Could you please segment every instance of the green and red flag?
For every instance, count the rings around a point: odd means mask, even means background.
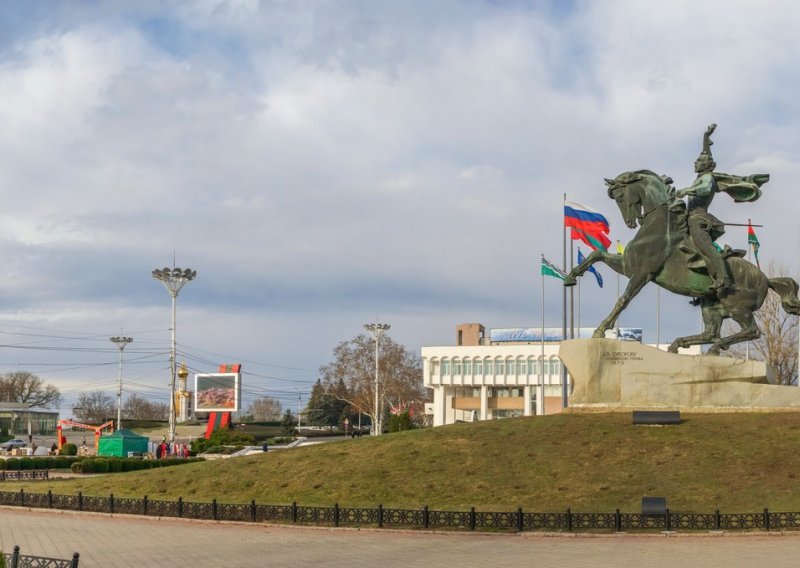
[[[752,249],[757,266],[760,268],[760,265],[758,257],[758,253],[760,245],[750,221],[748,221],[748,244]]]

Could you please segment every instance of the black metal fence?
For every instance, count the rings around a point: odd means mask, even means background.
[[[331,507],[307,507],[294,503],[290,505],[238,504],[189,502],[180,498],[176,501],[122,498],[111,495],[104,497],[47,493],[27,493],[22,490],[18,492],[0,492],[0,505],[164,517],[247,522],[270,522],[335,526],[376,526],[380,528],[401,528],[525,531],[598,531],[617,532],[643,530],[660,531],[699,530],[704,531],[769,530],[800,529],[800,512],[771,512],[766,509],[759,513],[680,513],[667,510],[662,514],[622,513],[618,510],[611,513],[594,513],[574,512],[569,509],[559,512],[527,512],[520,508],[512,512],[482,512],[473,507],[468,511],[449,511],[431,510],[428,506],[418,509],[371,508]]]
[[[19,546],[15,546],[12,553],[3,553],[8,568],[78,568],[79,564],[79,553],[74,553],[72,559],[67,560],[36,556],[21,555]]]
[[[49,479],[49,474],[48,470],[0,470],[0,481],[11,480],[36,479]]]

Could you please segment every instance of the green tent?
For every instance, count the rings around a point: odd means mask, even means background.
[[[148,447],[149,439],[126,429],[119,429],[112,434],[100,437],[98,445],[98,456],[104,456],[127,457],[129,452],[140,452],[144,453],[148,452]]]

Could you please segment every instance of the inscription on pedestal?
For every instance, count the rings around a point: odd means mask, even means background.
[[[610,365],[622,365],[628,361],[643,361],[643,356],[633,351],[603,351],[602,356],[604,362]]]

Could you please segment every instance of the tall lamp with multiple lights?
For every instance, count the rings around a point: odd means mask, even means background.
[[[116,429],[118,430],[122,427],[121,422],[121,414],[122,380],[122,365],[123,351],[126,346],[134,340],[130,337],[115,336],[110,338],[110,341],[118,347],[119,351],[119,367],[118,386],[117,422]]]
[[[379,346],[382,335],[390,328],[390,324],[372,323],[362,326],[369,331],[375,340],[375,385],[374,389],[375,393],[375,398],[374,409],[375,415],[373,420],[372,435],[382,435],[382,412],[380,407],[379,386]]]
[[[195,278],[197,273],[190,269],[173,268],[171,269],[166,267],[162,269],[157,269],[152,271],[152,276],[156,279],[162,282],[172,298],[172,315],[171,338],[170,367],[171,374],[170,393],[169,436],[170,445],[175,442],[176,411],[175,398],[177,369],[176,368],[176,301],[179,293],[184,285]]]

